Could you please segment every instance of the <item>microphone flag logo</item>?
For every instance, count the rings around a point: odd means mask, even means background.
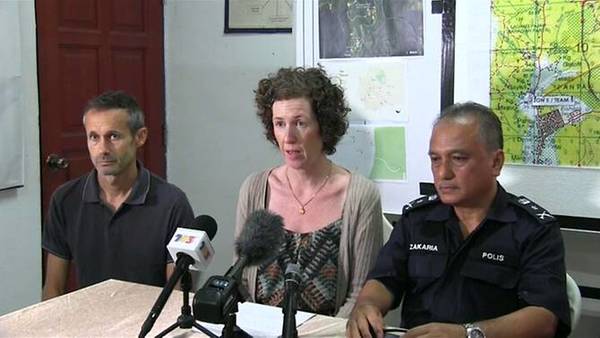
[[[187,235],[179,234],[175,234],[174,242],[180,242],[186,244],[188,244],[193,243],[197,236]]]

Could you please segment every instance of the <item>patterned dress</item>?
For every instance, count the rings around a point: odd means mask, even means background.
[[[319,230],[309,233],[297,233],[286,231],[285,240],[276,259],[265,263],[258,268],[256,295],[256,299],[258,303],[281,306],[285,296],[284,277],[287,265],[291,263],[299,264],[302,277],[298,299],[298,309],[305,311],[331,316],[335,315],[336,307],[337,264],[338,260],[342,220],[340,219]]]

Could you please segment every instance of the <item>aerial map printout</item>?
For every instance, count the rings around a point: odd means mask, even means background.
[[[577,167],[600,167],[600,1],[550,0],[541,1],[521,0],[491,0],[491,38],[490,105],[502,119],[507,162],[516,164]]]
[[[321,58],[343,58],[423,55],[423,13],[422,0],[404,0],[400,1],[378,0],[319,0],[319,28],[320,54]]]

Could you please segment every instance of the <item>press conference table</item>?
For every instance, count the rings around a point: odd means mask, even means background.
[[[0,317],[0,337],[137,337],[142,324],[162,289],[156,287],[115,280],[109,280],[65,295],[18,310]],[[345,319],[316,315],[298,327],[298,335],[306,337],[343,337],[345,330]],[[174,290],[148,337],[153,337],[175,322],[181,311],[183,292]],[[203,333],[191,330],[177,328],[166,337],[206,337]],[[257,320],[261,319],[260,314],[256,314]],[[193,294],[189,295],[192,300]]]

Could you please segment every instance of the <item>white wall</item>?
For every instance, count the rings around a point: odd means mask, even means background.
[[[281,67],[294,65],[294,42],[292,34],[224,34],[224,2],[220,0],[198,0],[194,1],[168,0],[165,5],[166,92],[167,112],[167,174],[169,181],[177,185],[186,192],[196,214],[208,214],[215,218],[219,226],[214,243],[216,253],[215,260],[204,276],[223,273],[232,263],[235,210],[239,186],[245,177],[252,172],[277,164],[279,160],[278,154],[273,146],[264,139],[260,123],[255,114],[253,91],[259,79]]]
[[[21,94],[23,111],[22,112],[23,129],[26,133],[26,141],[24,147],[24,187],[14,190],[0,191],[0,247],[3,251],[0,255],[0,315],[39,301],[41,293],[41,221],[39,159],[39,144],[37,76],[34,0],[20,0],[18,4],[20,31],[14,32],[14,39],[20,39],[21,51],[22,88]]]

